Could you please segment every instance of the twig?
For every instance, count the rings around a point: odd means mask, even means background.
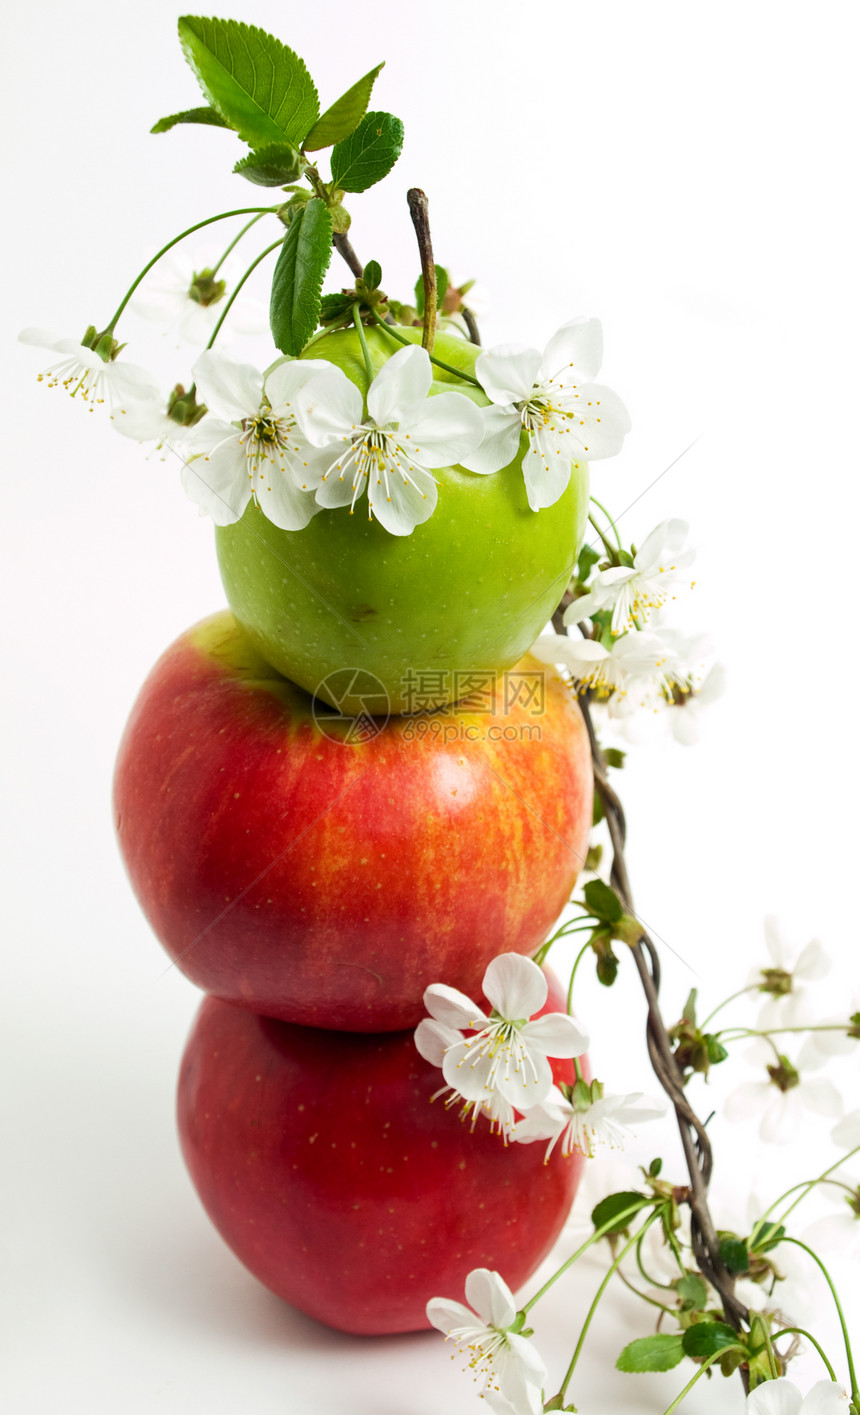
[[[363,267],[346,234],[336,234],[332,235],[332,243],[344,260],[356,279],[363,277]]]
[[[437,295],[436,274],[429,225],[428,200],[424,192],[418,188],[412,188],[407,191],[407,201],[418,244],[420,254],[424,292],[424,309],[422,343],[428,354],[432,353],[435,335]]]

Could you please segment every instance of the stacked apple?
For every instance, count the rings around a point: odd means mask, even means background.
[[[413,1040],[427,986],[441,981],[477,998],[486,966],[499,953],[534,954],[566,902],[584,858],[591,819],[591,765],[585,726],[567,686],[547,667],[522,657],[558,599],[576,555],[587,508],[587,469],[580,463],[565,495],[538,515],[530,510],[518,466],[488,478],[454,467],[439,470],[436,514],[402,538],[342,507],[321,511],[303,531],[281,531],[251,502],[239,523],[218,529],[219,553],[230,607],[191,629],[167,650],[143,686],[120,747],[115,784],[116,825],[131,883],[158,938],[179,968],[207,993],[181,1065],[178,1122],[186,1163],[213,1224],[244,1263],[270,1288],[309,1314],[346,1331],[374,1334],[423,1328],[428,1298],[458,1292],[474,1267],[499,1268],[516,1288],[551,1247],[572,1201],[579,1165],[534,1145],[505,1146],[481,1112],[471,1127],[439,1099],[440,1073],[419,1055]],[[364,394],[369,381],[352,332],[318,340],[313,355],[339,364]],[[441,356],[473,366],[478,349],[451,338]],[[368,330],[373,360],[381,367],[390,345]],[[547,1010],[564,1010],[564,999],[551,980]]]

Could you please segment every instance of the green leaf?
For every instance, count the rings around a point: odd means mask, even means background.
[[[610,939],[598,949],[596,972],[598,980],[603,986],[610,987],[615,983],[618,971],[618,960],[612,948]]]
[[[696,1273],[687,1273],[677,1282],[677,1292],[682,1301],[696,1310],[701,1310],[706,1306],[708,1299],[708,1290],[706,1282]]]
[[[707,1357],[729,1346],[740,1344],[744,1345],[743,1337],[729,1326],[721,1322],[701,1322],[689,1327],[682,1337],[684,1353],[696,1357]]]
[[[321,296],[319,322],[322,325],[332,322],[341,318],[351,310],[353,304],[348,297],[340,293]]]
[[[319,320],[321,287],[331,256],[332,221],[325,204],[316,197],[294,215],[279,255],[273,279],[270,309],[270,323],[275,344],[282,352],[297,356],[316,328]]]
[[[616,1368],[624,1372],[636,1373],[650,1371],[667,1371],[678,1365],[685,1355],[681,1334],[658,1333],[631,1342],[623,1348],[616,1362]]]
[[[649,1177],[654,1178],[658,1178],[662,1170],[663,1164],[662,1158],[656,1157],[650,1164],[648,1170]]]
[[[199,124],[217,126],[228,129],[230,125],[217,110],[211,107],[201,107],[190,110],[186,110],[158,120],[149,131],[154,134],[166,132],[178,124]]]
[[[621,919],[623,912],[621,903],[614,891],[600,879],[587,882],[583,891],[589,913],[594,917],[608,923],[616,923]]]
[[[380,264],[376,260],[372,260],[363,268],[363,281],[367,291],[376,291],[380,286],[382,278],[382,272]]]
[[[320,115],[316,90],[304,63],[294,52],[260,29],[236,21],[185,16],[177,22],[182,49],[208,101],[254,150],[286,141],[299,146]]]
[[[756,1253],[763,1253],[775,1247],[784,1238],[786,1230],[784,1225],[773,1222],[766,1222],[754,1227],[755,1239],[750,1245],[751,1250]]]
[[[591,1216],[595,1229],[599,1229],[612,1220],[614,1225],[606,1231],[609,1233],[622,1232],[629,1224],[633,1215],[629,1212],[635,1204],[640,1209],[648,1204],[648,1199],[643,1195],[635,1191],[624,1191],[605,1197],[593,1210]],[[617,1223],[613,1221],[620,1215],[624,1215]]]
[[[603,755],[607,766],[616,769],[622,769],[626,756],[626,751],[611,747],[604,749]]]
[[[577,563],[577,576],[581,582],[587,581],[593,568],[599,561],[602,553],[587,544],[583,544]]]
[[[290,144],[272,144],[251,153],[237,162],[232,169],[234,173],[244,176],[254,184],[266,187],[285,186],[300,175],[301,161],[298,150]]]
[[[333,148],[331,159],[332,179],[336,186],[354,193],[362,192],[385,177],[396,161],[402,149],[404,132],[402,122],[391,114],[375,112],[366,114],[352,134]]]
[[[595,791],[593,797],[592,825],[595,826],[603,820],[605,815],[601,797],[597,791]]]
[[[366,112],[374,83],[385,62],[378,65],[355,84],[325,111],[308,134],[303,145],[306,151],[317,151],[342,141],[352,134]]]
[[[739,1274],[749,1272],[749,1255],[746,1241],[730,1234],[726,1235],[720,1234],[719,1250],[721,1259],[731,1274]]]

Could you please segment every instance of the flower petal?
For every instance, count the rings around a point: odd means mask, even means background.
[[[516,1315],[516,1306],[510,1289],[498,1273],[485,1268],[479,1268],[470,1272],[466,1278],[465,1289],[466,1300],[486,1325],[503,1330],[512,1324]]]
[[[860,1146],[860,1110],[853,1110],[842,1119],[831,1131],[831,1138],[838,1147],[850,1150]]]
[[[423,996],[423,1002],[425,1007],[435,1021],[457,1029],[472,1029],[479,1028],[487,1022],[487,1018],[478,1006],[462,992],[444,984],[433,984],[426,989]]]
[[[830,1118],[837,1118],[841,1116],[844,1108],[840,1094],[832,1082],[826,1078],[813,1078],[802,1081],[798,1090],[806,1107],[820,1114]]]
[[[464,1326],[468,1327],[475,1326],[475,1313],[462,1303],[449,1299],[437,1297],[428,1301],[425,1309],[428,1321],[437,1329],[447,1335],[450,1331]]]
[[[542,360],[539,351],[522,345],[512,344],[502,344],[478,356],[475,367],[475,375],[489,398],[494,404],[505,405],[521,402],[533,393]]]
[[[432,474],[415,467],[409,469],[409,476],[389,463],[385,468],[370,472],[367,479],[367,496],[373,515],[389,533],[400,536],[409,535],[417,525],[427,520],[435,509],[438,497],[438,489]]]
[[[529,1022],[521,1029],[521,1035],[529,1047],[538,1050],[548,1057],[559,1058],[570,1058],[582,1055],[587,1049],[590,1043],[589,1036],[570,1015],[560,1013],[550,1013]]]
[[[825,976],[831,968],[831,960],[825,952],[822,944],[818,939],[814,939],[801,951],[793,970],[794,975],[807,980],[816,980]]]
[[[512,407],[505,408],[493,405],[477,410],[481,419],[483,437],[476,449],[460,459],[461,465],[473,472],[483,475],[491,474],[509,467],[518,456],[522,430],[522,420],[518,411]]]
[[[251,497],[251,483],[246,470],[246,459],[235,429],[231,429],[232,437],[216,446],[211,452],[195,456],[183,465],[181,476],[182,484],[187,494],[218,525],[232,524],[240,519]]]
[[[239,421],[254,415],[261,406],[263,395],[263,375],[251,365],[237,363],[215,350],[205,350],[194,363],[192,372],[199,395],[198,401],[205,403],[210,411],[229,422]]]
[[[271,523],[285,530],[296,531],[305,528],[322,507],[315,497],[313,491],[304,490],[297,486],[284,460],[264,464],[265,477],[257,476],[253,489],[260,508]]]
[[[801,1405],[802,1415],[846,1415],[849,1404],[848,1394],[839,1383],[827,1380],[823,1380],[814,1384],[808,1392]]]
[[[304,436],[314,447],[323,447],[335,442],[350,443],[353,437],[359,434],[362,428],[363,404],[359,390],[337,366],[329,365],[303,386],[296,395],[295,417]]]
[[[415,1030],[415,1046],[421,1056],[432,1065],[441,1069],[445,1052],[448,1048],[462,1040],[460,1032],[439,1022],[424,1018]]]
[[[367,397],[368,414],[380,428],[392,422],[410,423],[416,409],[426,400],[432,381],[432,366],[426,350],[419,345],[400,348],[386,363],[371,384]]]
[[[546,453],[538,437],[530,435],[528,452],[523,457],[522,467],[529,507],[535,512],[553,505],[562,496],[570,481],[572,462],[560,453],[553,458]]]
[[[572,367],[577,382],[592,381],[600,370],[603,353],[603,338],[601,321],[595,318],[579,317],[562,326],[551,339],[545,349],[541,366],[541,374],[547,378],[557,379]]]
[[[320,373],[331,369],[332,365],[323,360],[301,359],[287,359],[277,364],[265,376],[264,386],[266,395],[275,416],[284,416],[287,412],[294,411],[292,404],[295,397],[310,379]]]
[[[474,452],[482,441],[484,428],[480,411],[467,395],[452,392],[439,394],[426,400],[410,423],[402,428],[400,435],[408,444],[408,449],[419,464],[432,469],[457,465],[463,457]]]
[[[572,409],[574,417],[569,427],[569,436],[582,447],[582,456],[590,460],[604,459],[615,455],[620,451],[623,441],[631,426],[630,417],[623,402],[614,391],[604,386],[592,383],[580,385],[573,396]],[[572,446],[569,454],[573,457],[579,454]]]
[[[745,1415],[798,1415],[802,1401],[801,1393],[791,1380],[783,1377],[766,1381],[756,1387],[747,1398],[745,1406]]]
[[[541,968],[530,959],[520,954],[508,952],[493,959],[486,969],[482,984],[482,990],[494,1009],[503,1017],[510,1020],[530,1018],[541,1009],[546,1001],[548,990],[547,979]]]

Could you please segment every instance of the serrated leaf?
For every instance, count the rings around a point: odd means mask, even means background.
[[[590,1215],[595,1229],[600,1229],[612,1221],[613,1225],[606,1233],[621,1232],[628,1226],[633,1215],[629,1212],[636,1204],[640,1209],[649,1203],[646,1197],[635,1191],[623,1191],[608,1196],[597,1204]]]
[[[696,1273],[688,1273],[677,1282],[677,1292],[682,1301],[691,1305],[694,1309],[699,1310],[703,1309],[707,1303],[708,1297],[707,1283]]]
[[[181,124],[197,124],[217,126],[224,128],[231,128],[229,124],[216,109],[207,106],[183,111],[161,119],[156,122],[149,131],[154,134],[166,132],[175,126]]]
[[[650,1371],[668,1371],[680,1363],[685,1354],[681,1334],[656,1333],[650,1336],[632,1341],[623,1348],[616,1362],[616,1368],[622,1372],[636,1373]]]
[[[735,1274],[746,1273],[749,1269],[749,1252],[745,1241],[732,1235],[720,1236],[719,1250],[721,1259],[730,1273]]]
[[[254,184],[266,187],[282,187],[290,183],[300,174],[300,159],[297,149],[290,144],[272,144],[251,153],[237,162],[232,169],[234,173],[243,176]]]
[[[717,1322],[702,1322],[693,1325],[687,1329],[682,1338],[684,1353],[694,1357],[707,1357],[729,1346],[740,1344],[744,1344],[742,1336],[725,1323]]]
[[[303,145],[305,151],[317,151],[341,142],[351,135],[365,114],[375,80],[384,65],[384,61],[374,68],[347,91],[325,111],[308,134]]]
[[[289,48],[263,30],[236,21],[185,16],[177,22],[182,50],[207,99],[253,149],[287,141],[298,147],[317,120],[320,111],[316,90],[303,61]]]
[[[594,917],[608,923],[616,923],[621,919],[623,912],[621,903],[614,891],[600,879],[587,882],[583,891],[589,913]]]
[[[275,344],[284,353],[297,356],[316,328],[319,320],[321,287],[331,256],[332,224],[330,214],[321,199],[313,198],[293,217],[279,255],[273,279],[270,308],[270,323]]]
[[[354,193],[362,192],[382,179],[392,168],[402,150],[404,131],[402,122],[391,114],[379,112],[367,113],[352,134],[333,148],[331,159],[332,179],[336,186]]]

